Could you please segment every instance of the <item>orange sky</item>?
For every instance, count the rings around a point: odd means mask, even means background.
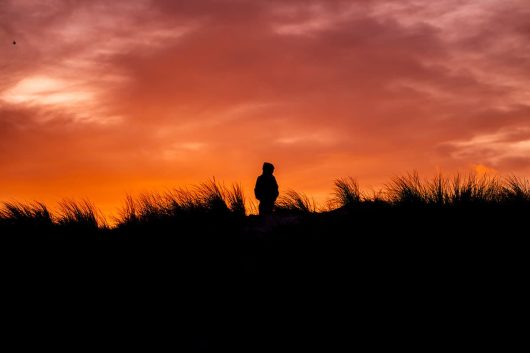
[[[281,191],[292,188],[323,200],[331,191],[334,178],[355,176],[365,188],[380,186],[392,177],[416,169],[423,175],[475,168],[530,177],[530,3],[526,0],[353,1],[197,0],[191,1],[149,0],[80,1],[42,0],[0,0],[0,200],[42,200],[52,204],[60,199],[88,197],[108,214],[121,205],[125,194],[196,184],[215,176],[220,181],[241,183],[250,191],[264,161],[274,162]]]

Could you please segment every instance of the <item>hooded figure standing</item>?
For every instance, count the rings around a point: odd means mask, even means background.
[[[260,201],[259,206],[259,214],[262,215],[271,214],[273,210],[274,204],[279,194],[277,181],[273,175],[274,167],[272,163],[265,162],[263,165],[263,173],[257,179],[254,191],[256,198]]]

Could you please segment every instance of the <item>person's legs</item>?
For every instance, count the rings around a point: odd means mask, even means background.
[[[269,202],[265,201],[261,201],[259,205],[259,214],[261,215],[265,215],[272,214],[274,203]]]

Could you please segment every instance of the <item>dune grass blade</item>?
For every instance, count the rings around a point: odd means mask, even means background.
[[[241,185],[234,184],[231,188],[227,188],[213,179],[209,181],[193,187],[191,189],[183,188],[176,189],[162,194],[153,193],[149,194],[143,194],[135,198],[129,195],[127,196],[119,217],[116,221],[120,225],[139,223],[144,223],[163,221],[175,220],[192,215],[208,214],[209,215],[225,215],[230,213],[242,216],[246,215],[246,201]]]
[[[497,177],[491,177],[486,175],[478,176],[475,174],[470,174],[465,178],[457,174],[450,184],[451,191],[450,198],[451,205],[460,205],[479,204],[496,203],[501,202],[503,187],[501,183]]]
[[[40,202],[35,202],[26,204],[15,202],[5,202],[0,210],[0,217],[5,223],[23,226],[49,226],[53,225],[53,217],[47,208],[46,205]]]
[[[450,181],[441,174],[438,174],[430,181],[426,183],[426,185],[423,189],[426,193],[425,197],[428,204],[436,206],[444,206],[448,203],[450,199],[449,185]]]
[[[528,179],[519,178],[515,176],[510,176],[505,179],[505,182],[503,188],[503,197],[505,200],[510,202],[525,203],[530,201],[530,185]]]
[[[386,187],[387,198],[391,203],[405,205],[415,205],[420,206],[428,203],[428,192],[423,182],[421,181],[417,172],[413,172],[404,176],[394,178]]]
[[[316,205],[314,200],[309,199],[309,197],[303,193],[299,193],[293,190],[287,190],[284,195],[280,196],[276,203],[276,208],[280,210],[284,210],[298,212],[307,214],[316,212]]]
[[[198,200],[201,207],[204,211],[216,213],[225,213],[229,211],[229,208],[226,203],[224,196],[223,187],[216,182],[215,179],[209,181],[201,184],[196,188],[196,196]]]
[[[356,180],[351,177],[334,180],[335,187],[332,200],[332,204],[334,204],[338,207],[352,207],[357,205],[361,202],[363,198],[358,184]]]
[[[107,225],[105,220],[101,213],[92,202],[85,200],[80,201],[68,200],[64,200],[59,203],[60,209],[60,214],[58,218],[58,223],[63,226],[72,227],[82,230],[96,230],[102,227],[106,227]]]
[[[226,202],[229,208],[232,213],[237,215],[244,216],[246,215],[246,205],[245,207],[246,202],[244,194],[242,188],[240,184],[233,184],[230,189],[225,190],[225,194]]]

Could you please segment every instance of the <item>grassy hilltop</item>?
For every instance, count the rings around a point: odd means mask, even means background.
[[[160,321],[161,316],[184,323],[183,327],[169,332],[183,335],[190,351],[206,351],[221,347],[255,351],[276,351],[279,346],[295,350],[301,347],[327,349],[351,343],[351,334],[371,344],[383,341],[416,343],[419,336],[445,342],[443,321],[451,320],[451,330],[468,330],[467,321],[453,320],[464,311],[483,324],[494,314],[493,304],[499,291],[521,292],[513,287],[523,282],[526,254],[527,221],[530,208],[530,190],[528,182],[522,179],[472,176],[421,180],[415,173],[392,180],[379,194],[365,196],[352,178],[336,180],[333,199],[326,210],[318,210],[307,196],[289,190],[280,196],[274,216],[266,217],[248,215],[247,203],[240,187],[226,188],[215,182],[205,183],[193,189],[128,198],[114,226],[109,227],[91,202],[62,202],[60,213],[52,214],[44,204],[4,203],[0,215],[0,250],[10,289],[25,288],[18,296],[34,311],[33,302],[44,302],[36,309],[51,308],[47,315],[55,316],[57,307],[74,307],[87,317],[106,317],[110,311],[126,331],[142,335],[154,326],[157,335],[171,328]],[[115,333],[116,326],[109,322],[99,322],[97,327]],[[344,319],[359,325],[350,330],[343,323]],[[502,302],[508,308],[512,300]],[[88,298],[79,300],[79,293]]]
[[[60,203],[59,212],[53,214],[44,203],[37,202],[25,204],[5,201],[0,208],[0,229],[3,233],[16,234],[28,237],[46,234],[137,234],[143,232],[147,235],[159,232],[171,232],[177,236],[193,229],[200,230],[206,223],[222,221],[232,227],[231,232],[244,232],[273,233],[287,226],[293,228],[306,228],[307,222],[316,221],[326,228],[339,230],[342,223],[355,220],[356,228],[342,229],[342,232],[355,231],[357,227],[373,231],[382,231],[381,227],[395,228],[391,233],[400,231],[433,233],[448,223],[459,221],[461,227],[474,226],[478,231],[486,224],[507,220],[517,214],[524,213],[530,206],[530,185],[527,180],[514,177],[502,178],[475,175],[448,177],[440,175],[430,180],[423,180],[415,173],[393,179],[384,189],[371,195],[364,194],[353,177],[336,180],[332,198],[324,209],[318,209],[310,198],[293,190],[285,191],[276,202],[275,215],[259,220],[251,214],[256,212],[254,203],[249,203],[239,184],[228,188],[214,180],[189,189],[179,189],[161,194],[145,194],[135,199],[127,195],[121,213],[115,219],[111,227],[94,204],[86,200],[79,202],[67,200]],[[381,224],[384,222],[369,222],[396,216],[393,224]],[[426,215],[443,222],[439,223],[425,224]],[[516,225],[517,219],[511,219],[510,223],[502,224],[507,229]],[[454,228],[453,232],[458,233],[460,229]],[[491,218],[486,216],[491,214],[496,215]]]
[[[463,262],[506,257],[510,251],[524,251],[525,247],[515,246],[528,236],[527,219],[530,209],[530,189],[528,181],[514,177],[503,179],[485,176],[447,177],[439,176],[431,180],[421,180],[416,173],[393,179],[379,194],[364,195],[353,178],[337,179],[333,197],[326,210],[317,211],[313,202],[305,195],[288,190],[280,197],[274,214],[266,217],[248,215],[247,202],[239,185],[228,188],[212,181],[191,189],[180,189],[169,193],[144,195],[136,199],[128,197],[114,226],[109,226],[93,204],[87,201],[80,202],[68,201],[61,203],[61,211],[53,215],[43,203],[22,204],[5,202],[0,212],[0,244],[10,254],[18,253],[24,258],[46,264],[50,261],[103,264],[107,262],[142,263],[149,266],[169,262],[187,263],[191,272],[209,271],[243,275],[256,274],[284,276],[291,271],[303,277],[330,271],[337,273],[351,269],[355,261],[367,260],[376,267],[391,263],[445,263],[450,266]]]

